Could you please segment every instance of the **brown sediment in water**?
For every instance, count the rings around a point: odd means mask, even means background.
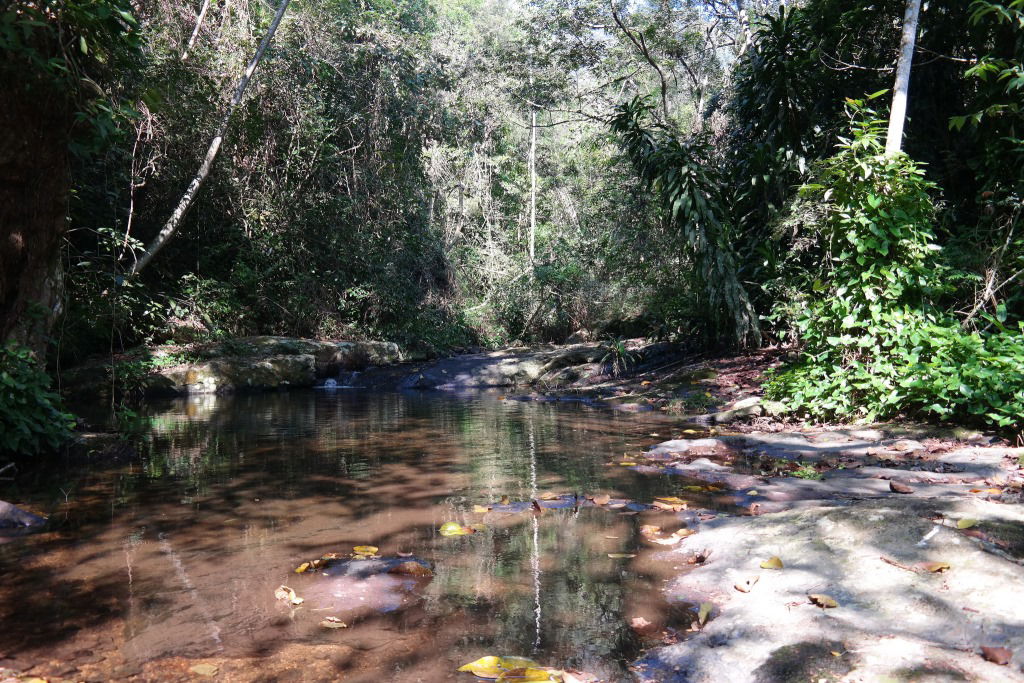
[[[589,505],[546,510],[545,515],[473,513],[474,505],[490,505],[505,496],[527,502],[543,491],[592,494],[649,502],[657,495],[686,495],[678,478],[650,476],[606,463],[671,431],[673,422],[658,415],[612,415],[582,406],[380,394],[325,395],[312,393],[176,401],[148,410],[153,423],[138,444],[139,460],[110,467],[40,475],[32,487],[22,484],[20,501],[50,514],[54,530],[0,545],[0,667],[61,680],[184,680],[197,678],[196,665],[215,665],[217,680],[473,680],[455,668],[484,654],[530,656],[548,666],[580,668],[615,681],[644,643],[628,622],[640,615],[664,630],[680,620],[679,610],[666,603],[660,589],[674,569],[640,541],[638,529],[661,513],[619,514],[619,510]],[[433,569],[430,579],[404,582],[384,579],[320,590],[330,578],[320,573],[294,574],[296,565],[326,553],[350,554],[355,545],[374,545],[385,559],[409,552]],[[485,524],[476,534],[446,538],[436,532],[442,523]],[[273,596],[283,583],[308,600],[290,607]],[[327,629],[318,625],[325,616],[339,616],[349,628]],[[636,554],[636,558],[610,559],[616,553]]]

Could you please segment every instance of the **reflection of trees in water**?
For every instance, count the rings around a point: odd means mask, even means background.
[[[495,502],[503,495],[526,501],[544,491],[590,493],[625,483],[610,474],[606,462],[621,455],[625,447],[617,416],[564,405],[385,394],[295,392],[290,394],[243,395],[185,400],[151,407],[152,429],[143,437],[144,471],[125,477],[123,495],[129,497],[143,480],[159,480],[177,487],[182,497],[205,494],[213,485],[227,483],[243,488],[257,482],[270,483],[278,496],[299,499],[312,494],[311,481],[373,482],[393,464],[429,467],[449,484],[451,517],[467,523],[473,503]],[[619,564],[610,564],[601,541],[613,526],[625,544],[633,532],[631,521],[607,510],[552,510],[541,516],[524,515],[521,523],[435,544],[436,575],[425,591],[425,608],[438,619],[468,618],[475,624],[466,641],[496,647],[495,654],[536,653],[557,666],[595,667],[595,662],[620,659],[635,646],[623,619],[624,590]],[[401,504],[400,500],[375,501],[371,494],[363,504],[369,509]],[[649,481],[625,477],[637,497]]]

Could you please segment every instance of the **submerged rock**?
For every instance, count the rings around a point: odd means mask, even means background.
[[[21,509],[11,504],[4,501],[0,501],[0,528],[39,527],[45,525],[47,519]]]

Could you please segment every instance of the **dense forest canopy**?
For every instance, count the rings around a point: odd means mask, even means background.
[[[0,269],[0,320],[3,336],[29,346],[56,367],[142,343],[257,334],[390,339],[420,351],[638,335],[676,340],[695,347],[800,343],[804,360],[775,379],[771,390],[813,415],[877,417],[909,412],[1011,425],[1024,407],[1022,184],[1023,180],[1024,4],[1021,0],[932,0],[921,7],[902,155],[888,158],[881,149],[903,26],[904,0],[687,0],[621,3],[590,0],[296,0],[276,5],[257,0],[6,0],[0,20]],[[136,266],[175,210],[224,123],[218,156],[175,232],[145,269]],[[250,63],[256,66],[236,108],[231,102]]]

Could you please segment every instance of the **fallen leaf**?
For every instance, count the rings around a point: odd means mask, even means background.
[[[473,533],[473,529],[469,529],[454,521],[443,523],[439,529],[440,535],[448,537],[465,535]]]
[[[746,492],[746,495],[750,496],[754,496],[758,495],[758,491],[753,489],[751,490]]]
[[[682,538],[688,537],[697,533],[697,531],[693,529],[687,528],[681,528],[672,533],[674,534],[672,535]]]
[[[509,505],[511,501],[508,495],[503,495],[500,500],[500,504],[503,505]]]
[[[552,682],[550,683],[560,683],[561,679],[555,670],[537,667],[520,667],[502,672],[498,677],[499,681]]]
[[[709,602],[705,602],[700,604],[698,612],[698,624],[701,626],[705,625],[713,609],[713,604]]]
[[[970,493],[982,493],[993,494],[997,495],[1002,493],[1002,490],[998,488],[991,488],[983,489],[973,488],[975,489],[970,489]]]
[[[318,624],[322,627],[332,629],[347,628],[347,624],[336,617],[332,616],[327,616]]]
[[[951,568],[950,564],[946,562],[936,561],[928,562],[919,563],[916,565],[926,572],[935,573],[941,573]]]
[[[293,605],[298,605],[305,601],[303,598],[297,596],[294,590],[284,585],[280,585],[275,591],[275,598],[279,600],[283,600],[288,602]]]
[[[659,496],[654,500],[659,500],[672,505],[684,505],[688,502],[676,496]]]
[[[486,656],[457,668],[461,672],[469,672],[481,678],[497,679],[504,672],[512,669],[521,668],[539,667],[540,665],[530,659],[518,657],[508,657]]]
[[[294,569],[294,573],[303,573],[312,567],[310,562],[304,562]]]
[[[490,511],[491,509],[490,507],[486,507],[479,505],[474,505],[473,510],[474,513],[484,514]]]
[[[752,588],[759,580],[760,576],[755,576],[742,583],[738,583],[733,586],[738,591],[744,593],[749,593]]]
[[[654,525],[642,525],[640,529],[640,533],[645,536],[656,536],[661,533],[661,527]]]
[[[595,505],[601,506],[605,505],[609,503],[611,499],[609,495],[605,494],[595,496],[591,499]]]
[[[1005,666],[1009,664],[1012,658],[1013,654],[1010,649],[1003,647],[999,647],[981,646],[982,654],[983,658],[990,662],[1000,665]]]
[[[560,499],[561,495],[550,492],[545,492],[540,495],[540,499],[547,501]]]
[[[365,545],[358,545],[353,548],[353,553],[356,555],[369,556],[373,556],[378,552],[379,548],[375,546]]]
[[[889,485],[890,491],[897,493],[904,494],[908,494],[913,493],[914,489],[908,485],[897,482],[890,480]]]
[[[609,553],[607,557],[614,559],[628,559],[635,558],[637,554],[625,553]]]
[[[972,527],[977,524],[977,520],[971,519],[962,519],[957,521],[957,529],[967,529]]]
[[[823,594],[808,594],[808,597],[812,603],[822,608],[834,608],[838,607],[837,601],[830,596]]]
[[[190,671],[200,676],[209,677],[216,675],[219,669],[216,665],[206,663],[202,663],[190,667]],[[39,681],[43,679],[35,679]]]
[[[423,577],[428,577],[433,575],[431,569],[417,562],[411,561],[407,561],[399,564],[389,569],[387,573]]]
[[[782,560],[777,556],[773,556],[767,560],[760,563],[760,567],[763,569],[781,570],[784,566]]]
[[[331,561],[341,559],[341,555],[337,553],[329,553],[322,555],[320,559],[324,561]]]

